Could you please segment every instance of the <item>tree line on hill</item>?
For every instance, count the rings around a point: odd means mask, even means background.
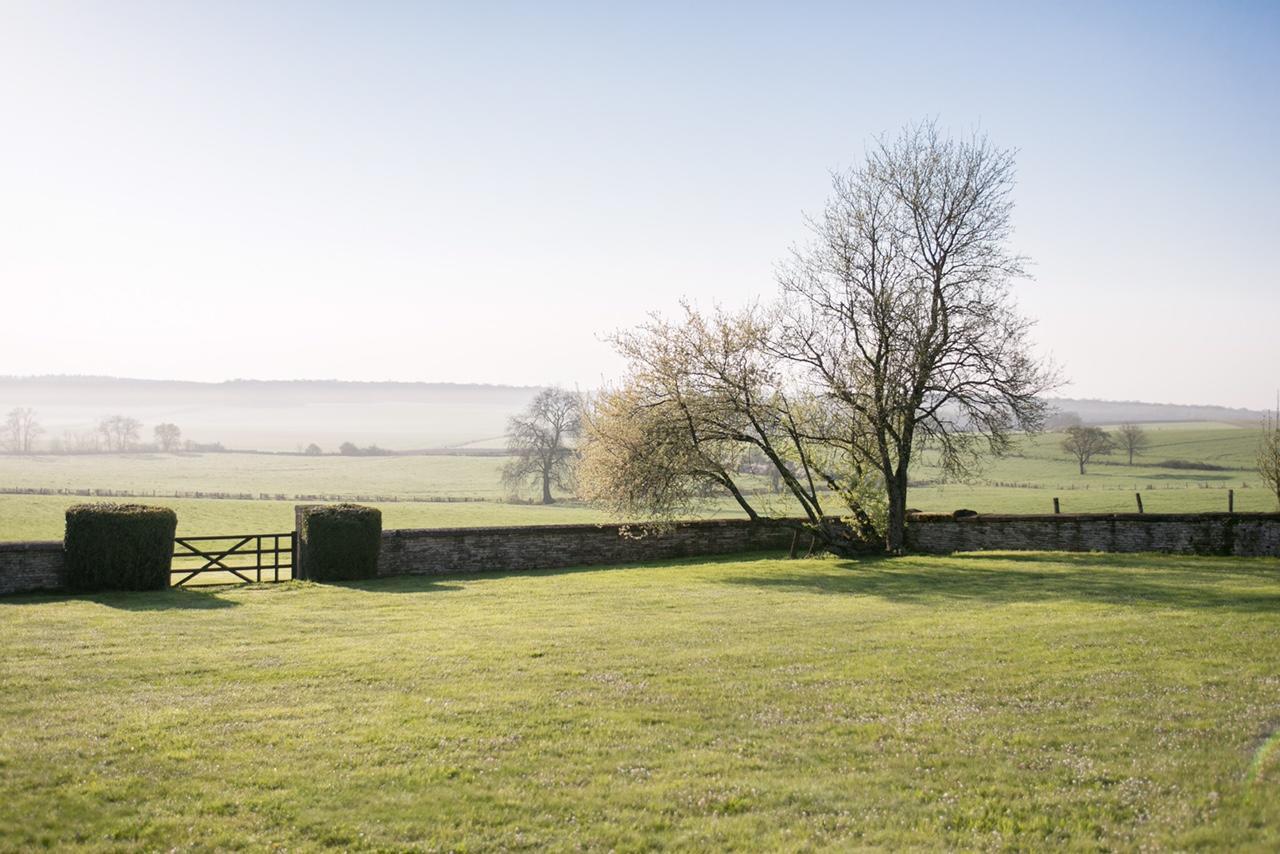
[[[120,453],[153,451],[166,452],[221,452],[226,450],[220,443],[201,443],[182,439],[182,430],[175,424],[166,422],[155,425],[152,430],[153,441],[145,444],[141,438],[144,425],[138,418],[117,414],[103,417],[95,429],[84,431],[66,431],[59,437],[52,438],[47,444],[47,452],[54,454]],[[5,420],[0,426],[0,448],[15,454],[31,454],[36,452],[36,440],[46,432],[37,419],[35,409],[28,407],[15,407],[7,413]]]

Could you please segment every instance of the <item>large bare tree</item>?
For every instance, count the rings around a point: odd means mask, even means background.
[[[811,222],[814,239],[796,250],[780,276],[782,301],[774,308],[706,319],[691,311],[681,324],[653,323],[617,340],[632,369],[622,387],[607,395],[586,447],[593,453],[632,453],[609,445],[613,434],[671,449],[671,464],[695,466],[701,478],[718,484],[755,517],[730,468],[737,452],[759,452],[771,461],[817,535],[835,547],[823,499],[837,496],[860,528],[874,519],[878,492],[884,545],[895,553],[903,547],[909,473],[918,451],[929,444],[949,473],[962,476],[979,464],[983,454],[1006,452],[1015,430],[1039,430],[1046,410],[1041,395],[1057,383],[1053,371],[1031,352],[1028,321],[1016,312],[1008,286],[1023,273],[1022,260],[1006,247],[1011,230],[1014,156],[981,138],[946,139],[928,122],[878,143],[861,166],[833,176],[833,192],[822,215]],[[656,514],[679,505],[640,501],[631,509]],[[673,415],[685,417],[681,444],[670,433],[679,422]],[[609,473],[592,462],[587,469],[608,481]]]
[[[36,438],[45,431],[37,421],[35,411],[28,407],[16,407],[8,412],[3,427],[3,443],[6,448],[16,453],[28,454],[33,451]]]
[[[554,503],[553,488],[568,488],[572,485],[575,451],[570,443],[579,436],[581,425],[581,399],[578,394],[557,388],[548,388],[540,391],[523,414],[511,418],[508,423],[508,449],[514,457],[503,469],[502,480],[512,489],[520,489],[532,482],[540,487],[542,504]]]
[[[797,251],[781,277],[786,309],[780,352],[804,368],[803,378],[825,402],[861,428],[848,442],[850,453],[882,476],[887,501],[886,544],[891,552],[901,549],[910,467],[918,449],[926,443],[936,448],[945,471],[958,477],[972,470],[985,453],[1004,454],[1014,430],[1039,430],[1047,410],[1040,396],[1055,385],[1054,372],[1033,354],[1028,335],[1032,324],[1017,312],[1008,286],[1024,274],[1023,259],[1007,248],[1012,229],[1014,155],[979,136],[958,139],[944,138],[934,122],[924,122],[878,142],[863,165],[834,176],[833,192],[821,217],[812,222],[813,242]]]

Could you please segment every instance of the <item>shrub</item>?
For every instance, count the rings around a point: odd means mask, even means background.
[[[151,590],[168,588],[177,518],[172,509],[142,505],[98,503],[77,505],[67,508],[64,544],[68,583],[75,590]]]
[[[375,577],[381,542],[382,523],[381,510],[352,504],[301,506],[297,516],[300,545],[304,556],[305,576],[308,580],[322,581],[355,580]]]

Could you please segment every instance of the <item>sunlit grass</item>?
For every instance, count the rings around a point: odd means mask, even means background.
[[[995,554],[873,560],[730,560],[503,576],[392,579],[344,586],[287,585],[62,599],[27,597],[0,601],[0,849],[80,845],[93,848],[530,848],[800,848],[811,847],[1275,849],[1280,843],[1280,751],[1265,750],[1280,725],[1280,561],[1130,555]]]

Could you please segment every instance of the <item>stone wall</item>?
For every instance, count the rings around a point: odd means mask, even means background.
[[[713,520],[684,523],[660,533],[633,526],[588,525],[392,530],[383,533],[378,568],[379,576],[514,571],[614,564],[787,548],[793,533],[787,528],[752,524],[744,520]],[[1280,514],[1209,514],[985,515],[957,518],[948,515],[914,514],[908,522],[908,549],[922,553],[942,554],[957,551],[1016,550],[1146,552],[1248,556],[1280,556]],[[62,542],[0,543],[0,594],[58,590],[65,586]]]
[[[1184,554],[1251,556],[1280,556],[1280,513],[1204,513],[1200,514],[1064,514],[1042,515],[983,515],[955,518],[949,515],[915,514],[908,521],[907,542],[910,551],[939,554],[956,551],[1023,550],[1124,552],[1164,552]]]
[[[789,547],[792,530],[751,524],[745,520],[712,520],[680,524],[662,532],[617,525],[565,525],[510,527],[385,530],[377,569],[380,576],[550,569],[575,566],[615,564],[691,556],[724,554]]]
[[[0,595],[15,593],[58,590],[65,586],[65,568],[62,541],[44,542],[22,542],[0,543]]]

